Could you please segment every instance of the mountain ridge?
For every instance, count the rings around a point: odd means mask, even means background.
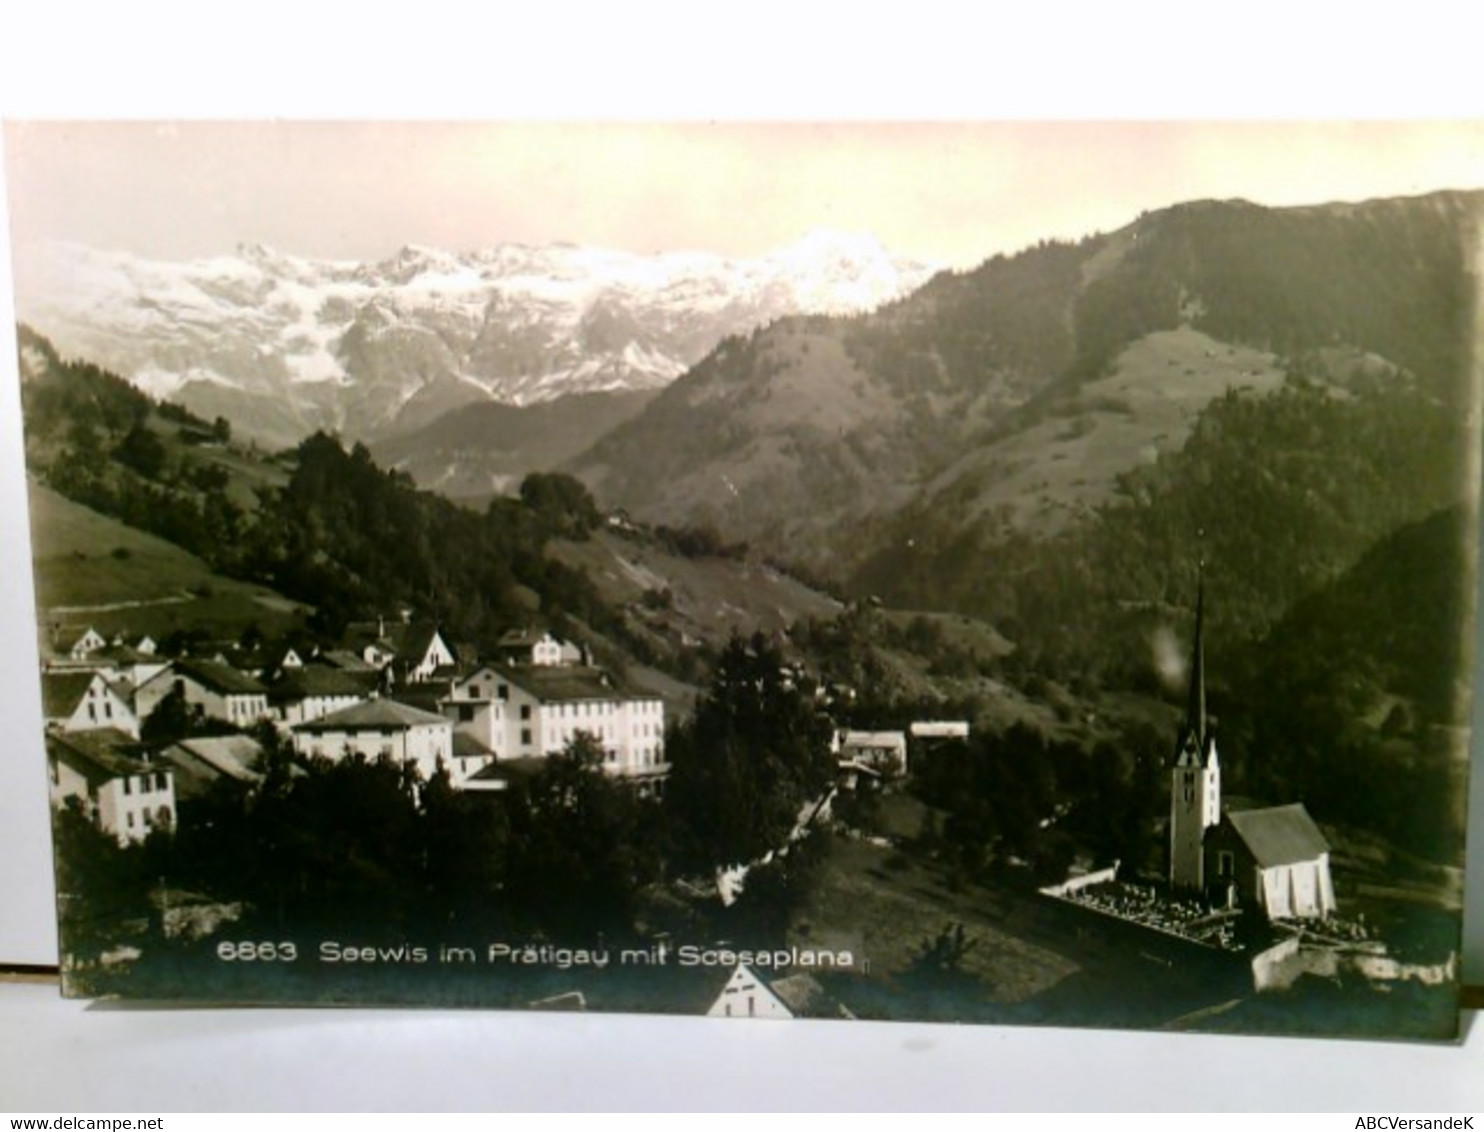
[[[642,255],[576,245],[503,245],[470,253],[411,246],[373,263],[300,257],[258,245],[242,245],[236,254],[173,263],[55,243],[18,292],[19,317],[52,340],[64,354],[93,359],[155,396],[173,398],[203,416],[229,416],[243,433],[280,447],[322,427],[365,439],[416,429],[449,408],[490,401],[525,404],[581,393],[659,388],[671,381],[724,336],[801,310],[846,311],[874,306],[918,284],[934,268],[891,256],[872,238],[815,232],[790,249],[746,260],[690,251]]]
[[[1424,387],[1456,399],[1471,347],[1473,260],[1484,193],[1452,192],[1358,203],[1277,210],[1245,202],[1205,201],[1145,213],[1119,230],[1070,242],[1045,241],[1013,256],[995,256],[970,271],[940,273],[916,291],[865,315],[795,317],[723,343],[631,420],[569,465],[604,501],[653,522],[703,524],[789,560],[843,574],[885,546],[910,541],[912,531],[892,518],[932,496],[981,527],[998,507],[979,503],[1007,476],[1006,443],[1062,418],[1052,435],[1099,437],[1165,392],[1181,417],[1107,448],[1080,505],[1095,507],[1112,492],[1118,477],[1177,447],[1203,405],[1232,385],[1272,390],[1295,368],[1342,388],[1354,368],[1421,375]],[[1009,462],[1081,460],[1086,444],[1056,451],[1043,442]],[[1011,526],[1042,522],[1044,509],[1016,501]]]

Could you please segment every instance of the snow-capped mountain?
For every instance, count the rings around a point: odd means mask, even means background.
[[[464,254],[411,246],[378,263],[310,260],[251,245],[231,255],[184,262],[153,261],[72,244],[51,245],[43,270],[32,272],[18,295],[21,317],[51,339],[63,354],[85,358],[121,374],[151,394],[170,397],[207,416],[226,415],[242,433],[282,444],[323,426],[357,438],[405,432],[461,405],[491,401],[525,405],[577,393],[661,388],[723,339],[791,313],[848,313],[874,308],[921,285],[934,268],[892,257],[871,237],[816,232],[793,247],[751,260],[684,251],[646,256],[576,245],[505,245]]]

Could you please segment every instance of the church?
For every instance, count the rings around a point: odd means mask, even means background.
[[[1203,646],[1203,578],[1199,586],[1186,715],[1179,734],[1171,780],[1169,884],[1174,893],[1193,893],[1212,898],[1214,903],[1258,909],[1270,920],[1325,918],[1336,909],[1327,841],[1302,804],[1244,809],[1222,802],[1220,766],[1214,734],[1207,714]]]

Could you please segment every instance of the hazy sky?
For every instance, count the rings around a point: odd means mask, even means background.
[[[1076,237],[1126,224],[1143,210],[1201,197],[1241,197],[1267,204],[1294,204],[1484,186],[1484,123],[832,124],[354,124],[188,123],[11,124],[4,134],[14,250],[21,275],[39,240],[64,239],[169,259],[218,254],[250,241],[310,257],[381,258],[408,242],[465,250],[509,241],[590,243],[639,251],[697,249],[748,255],[783,246],[816,228],[871,232],[896,252],[963,267],[1047,237]]]

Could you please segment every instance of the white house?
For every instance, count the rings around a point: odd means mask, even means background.
[[[376,698],[299,725],[292,730],[295,750],[303,757],[326,758],[335,761],[358,754],[372,761],[383,758],[414,766],[426,781],[433,776],[441,765],[447,768],[455,785],[485,766],[485,761],[476,766],[469,753],[455,759],[452,723],[445,717],[385,698]]]
[[[738,963],[721,992],[706,1013],[707,1017],[790,1019],[795,1016],[780,998],[746,964]]]
[[[968,721],[936,720],[913,721],[909,726],[909,734],[913,739],[925,741],[942,740],[966,740],[970,734],[970,725]]]
[[[152,763],[132,753],[134,739],[116,729],[69,733],[51,733],[46,740],[51,801],[54,807],[64,807],[70,799],[77,799],[85,816],[124,845],[144,839],[152,829],[173,827],[177,811],[173,773],[167,763]]]
[[[102,673],[91,671],[67,671],[63,672],[43,672],[42,678],[43,716],[49,729],[70,732],[106,729],[115,729],[137,740],[140,733],[139,719],[125,697],[106,680]]]
[[[399,681],[416,683],[432,679],[434,675],[452,669],[457,663],[456,655],[436,625],[388,620],[382,618],[374,622],[353,623],[347,629],[345,645],[365,663],[379,669],[391,667]]]
[[[745,963],[738,963],[719,994],[705,1014],[709,1017],[777,1019],[806,1018],[853,1019],[854,1015],[842,1004],[830,996],[811,974],[803,972],[767,979],[762,978]]]
[[[607,773],[637,782],[647,789],[669,771],[664,752],[664,707],[659,697],[623,691],[600,669],[574,665],[537,665],[525,666],[485,665],[469,676],[455,682],[450,697],[443,702],[443,712],[458,729],[479,739],[501,759],[540,758],[562,751],[580,732],[592,736],[604,752],[603,768]]]
[[[906,734],[900,731],[861,731],[842,729],[835,731],[832,746],[841,766],[866,769],[884,778],[901,777],[907,773],[908,763]]]
[[[266,687],[254,678],[221,662],[189,659],[178,661],[170,668],[144,683],[135,691],[135,707],[141,719],[146,719],[167,696],[177,692],[200,715],[244,729],[271,716]]]
[[[290,669],[283,678],[268,689],[268,700],[277,720],[290,727],[317,719],[365,701],[377,690],[377,675],[373,672],[350,672],[326,666],[312,665]]]
[[[84,660],[92,653],[105,647],[108,643],[105,638],[89,625],[67,648],[67,655],[74,660]]]
[[[577,645],[553,636],[550,632],[527,628],[509,630],[497,641],[497,652],[503,662],[516,665],[554,666],[583,664],[584,659],[583,652]]]

